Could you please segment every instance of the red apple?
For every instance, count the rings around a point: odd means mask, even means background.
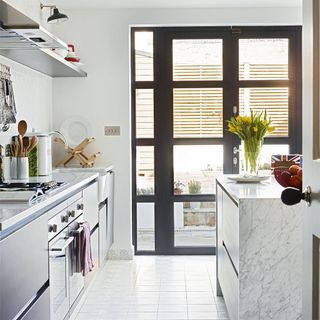
[[[300,168],[298,165],[291,165],[289,168],[289,170],[292,175],[296,175]]]
[[[296,188],[301,189],[302,187],[302,182],[301,178],[296,175],[295,175],[291,176],[291,177],[289,181],[290,186]]]

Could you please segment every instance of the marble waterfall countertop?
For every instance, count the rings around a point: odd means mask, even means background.
[[[264,182],[254,183],[239,183],[228,179],[228,175],[222,175],[216,178],[217,183],[221,185],[224,190],[237,202],[241,199],[280,199],[282,192],[284,188],[278,184],[276,180],[272,177]]]
[[[302,269],[303,215],[302,210],[304,203],[293,206],[287,206],[282,203],[280,196],[283,189],[272,177],[268,182],[258,183],[237,183],[228,179],[228,174],[217,178],[217,201],[218,214],[217,225],[217,259],[218,263],[225,263],[229,258],[232,263],[230,270],[236,269],[233,276],[236,280],[234,284],[222,289],[226,302],[230,301],[229,295],[237,290],[238,309],[229,317],[233,320],[266,319],[286,320],[291,319],[302,319]],[[228,274],[225,278],[228,285],[232,275]],[[223,249],[228,252],[227,259],[223,255]],[[222,272],[228,268],[224,266],[218,270]]]
[[[54,172],[51,176],[30,178],[28,182],[46,182],[54,180],[60,182],[65,182],[66,184],[49,194],[41,198],[38,202],[30,204],[29,202],[0,202],[0,240],[12,232],[20,228],[27,223],[36,218],[40,215],[45,212],[45,210],[51,207],[56,203],[72,194],[94,180],[98,178],[98,173],[83,171],[84,172],[75,171],[69,172]]]

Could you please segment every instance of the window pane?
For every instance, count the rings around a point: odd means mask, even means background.
[[[271,170],[271,157],[272,155],[281,154],[285,155],[290,153],[289,150],[289,145],[263,145],[261,150],[260,159],[259,172],[266,173],[270,174]]]
[[[155,251],[155,233],[154,210],[154,203],[137,203],[137,250],[146,250]]]
[[[239,39],[239,80],[253,80],[282,79],[288,79],[288,49],[289,39]]]
[[[215,177],[223,172],[223,145],[217,145],[213,146],[209,145],[182,146],[174,146],[174,184],[175,194],[177,194],[181,191],[182,194],[211,194],[215,193]],[[177,190],[177,188],[181,190]]]
[[[284,87],[274,88],[270,88],[264,87],[262,88],[240,88],[239,97],[240,107],[239,111],[241,115],[250,114],[250,110],[253,110],[255,112],[261,112],[266,110],[269,117],[271,117],[272,125],[276,128],[272,133],[266,135],[271,136],[288,137],[288,88]]]
[[[136,75],[136,81],[153,81],[153,32],[135,32],[135,63],[136,67],[135,71]]]
[[[182,89],[178,89],[174,89],[173,93],[174,131],[174,137],[179,138],[192,137],[196,138],[205,137],[223,137],[223,88],[186,88]]]
[[[216,214],[216,209],[215,202],[176,202],[174,205],[174,210],[175,246],[215,246]]]
[[[136,138],[154,138],[154,100],[153,89],[137,89],[136,92]]]
[[[137,195],[147,195],[154,194],[154,146],[138,146],[137,149],[136,159],[137,167]]]
[[[222,39],[196,39],[188,40],[185,39],[181,40],[173,40],[173,81],[194,81],[217,80],[222,80]]]

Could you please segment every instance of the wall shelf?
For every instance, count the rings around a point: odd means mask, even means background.
[[[86,77],[87,73],[73,63],[69,62],[54,52],[50,49],[44,49],[37,48],[33,49],[21,49],[17,50],[13,49],[0,49],[0,55],[1,55],[24,65],[42,73],[55,78],[58,77]]]

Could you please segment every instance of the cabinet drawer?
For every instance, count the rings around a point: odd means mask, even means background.
[[[224,243],[235,267],[238,273],[239,271],[239,211],[236,205],[224,191],[223,196],[223,225],[222,240]]]
[[[230,319],[233,320],[238,320],[239,314],[238,316],[239,310],[239,283],[238,278],[232,265],[228,255],[224,247],[223,246],[219,248],[219,276],[218,276],[222,291]]]
[[[0,320],[12,320],[20,310],[36,295],[38,291],[45,283],[49,279],[48,270],[48,254],[47,215],[45,214],[31,222],[5,239],[0,242],[0,259],[1,263],[0,282]]]

